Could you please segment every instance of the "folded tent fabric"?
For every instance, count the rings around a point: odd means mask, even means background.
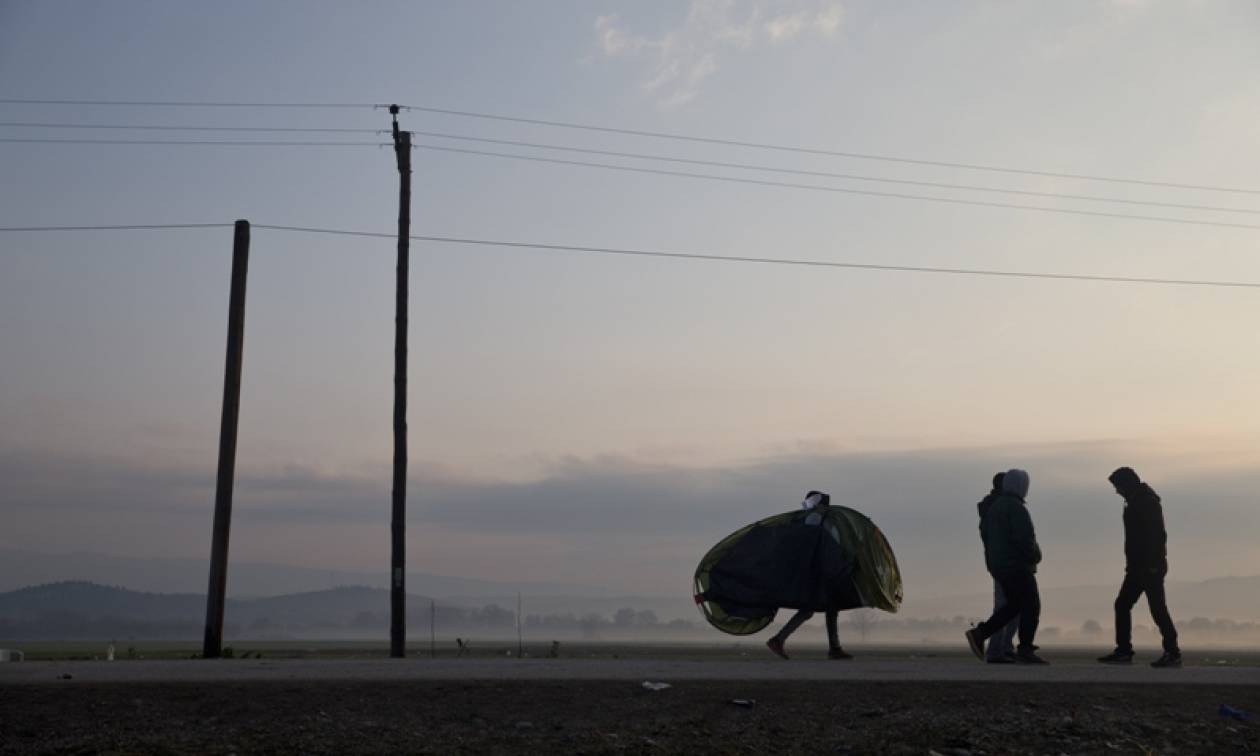
[[[752,634],[770,624],[779,608],[810,609],[814,611],[839,610],[868,606],[895,613],[902,599],[901,581],[894,554],[882,532],[864,515],[846,507],[832,506],[816,510],[800,510],[764,519],[745,527],[722,540],[702,559],[695,576],[696,599],[708,621],[723,632],[739,635]]]

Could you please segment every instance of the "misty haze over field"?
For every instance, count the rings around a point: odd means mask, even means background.
[[[0,641],[131,639],[135,640],[198,639],[204,617],[204,564],[195,560],[141,560],[85,554],[55,555],[0,550]],[[409,576],[408,618],[413,640],[426,640],[432,610],[439,637],[448,643],[455,635],[488,639],[515,638],[517,600],[522,600],[523,632],[534,643],[558,639],[726,643],[725,637],[706,624],[687,595],[622,595],[595,586],[492,582],[416,574]],[[367,574],[329,572],[262,564],[237,564],[238,580],[260,590],[229,600],[226,616],[228,640],[381,640],[388,623],[388,592],[383,581]],[[1169,583],[1168,594],[1186,644],[1240,647],[1260,646],[1260,621],[1254,596],[1260,595],[1260,577]],[[842,615],[842,632],[849,642],[896,643],[956,643],[962,630],[989,611],[990,595],[974,592],[922,599],[894,616],[868,609]],[[1048,643],[1106,645],[1111,635],[1110,608],[1116,586],[1094,585],[1044,590],[1041,640]],[[66,582],[12,589],[9,583],[27,573],[64,577]],[[1138,644],[1157,640],[1142,602],[1135,611]],[[821,639],[821,628],[800,636],[805,643]],[[95,575],[95,583],[70,580],[69,575]],[[791,614],[780,612],[779,623]]]

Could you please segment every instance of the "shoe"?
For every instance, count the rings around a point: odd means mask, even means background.
[[[1182,668],[1182,655],[1178,652],[1165,652],[1159,659],[1151,662],[1151,666],[1157,668]]]
[[[785,651],[784,645],[783,641],[773,637],[767,641],[766,646],[776,655],[786,660],[790,658]]]
[[[853,659],[852,655],[846,652],[840,647],[830,648],[828,652],[828,659],[835,660],[844,660]]]
[[[1005,655],[985,659],[986,663],[991,664],[1012,664],[1016,663],[1015,654]]]
[[[983,661],[985,658],[984,645],[984,641],[979,635],[977,628],[973,627],[965,631],[965,637],[973,654],[979,659]]]
[[[1017,664],[1038,665],[1045,665],[1049,663],[1040,657],[1031,649],[1025,650],[1021,649],[1015,653],[1015,660]]]
[[[1135,653],[1131,650],[1117,649],[1109,654],[1098,658],[1097,661],[1101,663],[1107,664],[1124,665],[1131,664]]]

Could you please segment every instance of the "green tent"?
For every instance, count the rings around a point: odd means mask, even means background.
[[[870,607],[896,613],[903,599],[902,584],[895,556],[884,534],[863,514],[842,506],[826,506],[815,509],[802,509],[766,518],[732,533],[710,549],[698,565],[694,580],[695,601],[708,621],[719,630],[734,635],[752,635],[772,623],[778,608],[824,610]]]

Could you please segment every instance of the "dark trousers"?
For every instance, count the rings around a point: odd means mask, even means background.
[[[1007,601],[1005,605],[996,610],[988,620],[978,625],[976,629],[982,640],[986,640],[997,633],[1014,618],[1019,617],[1019,649],[1031,651],[1039,621],[1041,607],[1038,587],[1035,575],[1030,569],[996,574],[992,575],[1001,586]]]
[[[814,612],[807,609],[800,609],[774,637],[781,642],[786,642],[787,638],[803,624],[814,616]],[[838,610],[827,610],[825,615],[829,646],[833,649],[841,647],[838,638]]]
[[[1119,650],[1132,651],[1131,626],[1131,611],[1140,596],[1145,592],[1152,617],[1161,633],[1164,651],[1170,653],[1179,653],[1177,633],[1167,607],[1164,584],[1165,575],[1163,571],[1153,572],[1134,571],[1127,572],[1114,604],[1115,616],[1116,646]]]

